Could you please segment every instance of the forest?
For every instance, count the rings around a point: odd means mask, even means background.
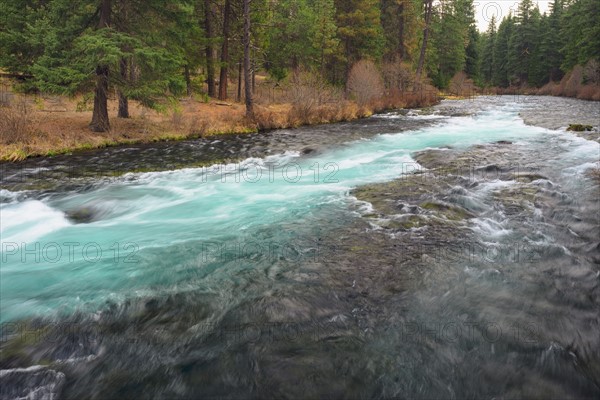
[[[1,0],[0,5],[0,68],[5,75],[18,78],[18,90],[27,93],[49,93],[72,96],[78,95],[93,104],[92,131],[103,132],[111,129],[107,101],[112,97],[118,98],[118,118],[129,118],[129,101],[134,100],[146,107],[157,109],[166,107],[179,97],[195,93],[222,101],[230,99],[245,102],[247,117],[253,117],[258,73],[264,75],[272,87],[327,87],[360,104],[372,103],[374,99],[392,98],[400,93],[431,92],[433,87],[458,94],[513,88],[539,88],[536,93],[568,96],[599,100],[600,4],[597,0],[554,0],[547,12],[542,13],[532,0],[521,0],[517,10],[499,21],[493,16],[485,33],[477,30],[473,0],[95,0]],[[322,97],[322,91],[312,90],[308,97]],[[395,102],[387,102],[382,108],[396,106]]]

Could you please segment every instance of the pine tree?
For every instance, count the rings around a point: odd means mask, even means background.
[[[564,39],[560,32],[561,28],[561,22],[564,6],[564,0],[554,0],[551,6],[550,13],[542,27],[540,48],[541,46],[541,68],[546,75],[544,80],[555,81],[559,81],[564,75],[560,68],[564,58],[560,50],[565,46]]]
[[[427,52],[429,41],[429,37],[431,33],[431,28],[433,16],[433,0],[423,0],[423,28],[420,48],[420,52],[416,72],[416,81],[420,82],[422,78],[422,74],[425,66],[425,60]]]
[[[215,67],[215,33],[213,21],[215,17],[214,6],[213,2],[210,0],[204,0],[203,6],[205,38],[206,70],[208,90],[208,94],[211,98],[216,96]]]
[[[419,23],[419,19],[415,10],[415,0],[381,0],[381,22],[386,42],[384,58],[388,62],[400,60],[412,60],[416,56],[417,34]]]
[[[588,60],[593,59],[600,61],[600,25],[599,21],[600,13],[600,2],[597,0],[574,0],[564,13],[562,19],[562,27],[561,32],[565,40],[565,44],[561,51],[565,58],[562,64],[563,71],[567,71],[573,68],[577,64],[581,65],[585,64]]]
[[[519,85],[526,85],[528,82],[530,67],[532,63],[532,59],[535,49],[535,44],[537,40],[537,25],[539,21],[539,10],[533,6],[532,0],[522,0],[518,8],[517,15],[515,18],[515,25],[509,41],[508,68],[509,80],[513,83]]]
[[[467,46],[465,50],[466,55],[465,68],[465,72],[468,76],[476,81],[480,79],[479,72],[480,52],[479,47],[480,35],[473,21],[473,23],[468,27],[468,42]]]
[[[338,28],[338,36],[341,41],[344,51],[344,55],[341,63],[344,67],[345,75],[349,72],[352,64],[363,58],[376,60],[382,57],[385,40],[381,23],[381,11],[379,5],[379,0],[335,0],[336,12],[336,20]]]
[[[326,59],[337,51],[339,42],[335,38],[336,30],[334,16],[333,0],[283,0],[277,3],[269,32],[270,41],[267,51],[267,56],[269,60],[269,69],[280,79],[286,75],[288,69],[296,70],[302,66],[322,70]]]
[[[495,86],[506,87],[510,84],[509,77],[509,43],[514,27],[514,18],[510,15],[503,19],[499,26],[494,47],[494,55],[492,73],[492,81]]]
[[[435,10],[432,26],[432,50],[428,65],[428,72],[435,85],[444,89],[454,75],[465,68],[467,60],[467,49],[469,42],[469,30],[474,21],[471,0],[441,0]],[[469,68],[473,68],[476,60],[472,58]]]
[[[490,21],[486,32],[483,36],[483,42],[480,67],[481,71],[481,77],[485,83],[491,83],[494,69],[495,67],[495,49],[497,36],[496,27],[496,19],[494,14]]]

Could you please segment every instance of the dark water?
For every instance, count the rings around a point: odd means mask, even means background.
[[[600,144],[565,132],[568,123],[598,124],[598,104],[568,99],[506,96],[446,102],[429,110],[373,117],[364,121],[248,136],[112,149],[3,166],[3,230],[1,379],[3,399],[23,396],[33,389],[65,398],[554,398],[599,398],[600,392],[600,184],[591,171],[598,167]],[[112,257],[94,263],[62,259],[22,262],[22,248],[9,248],[7,243],[61,243],[80,239],[108,246],[114,241],[139,245],[132,265]],[[265,160],[278,161],[277,172],[293,161],[311,174],[292,186],[289,181],[233,182],[209,175],[198,166],[250,158],[266,170]],[[337,167],[330,183],[322,167],[330,163]],[[317,163],[322,174],[317,181],[309,168]]]

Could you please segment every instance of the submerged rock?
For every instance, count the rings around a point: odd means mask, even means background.
[[[60,395],[66,379],[64,373],[55,371],[42,366],[33,366],[28,368],[4,370],[0,371],[0,383],[2,387],[2,398],[11,399],[46,400],[50,400],[57,399]]]
[[[530,172],[516,172],[518,173],[513,173],[515,180],[526,182],[531,182],[541,180],[546,180],[547,182],[548,178],[547,177],[536,173]]]
[[[592,168],[587,171],[587,175],[598,183],[600,183],[600,168]]]
[[[593,126],[589,125],[577,124],[570,124],[567,130],[569,131],[580,132],[588,132],[593,131]]]
[[[439,216],[444,217],[445,219],[458,221],[474,217],[474,215],[461,207],[455,205],[438,202],[428,202],[421,203],[421,208],[435,212]]]
[[[71,210],[66,212],[66,217],[71,221],[77,224],[83,224],[92,222],[97,219],[98,211],[91,207],[83,207],[77,209]]]

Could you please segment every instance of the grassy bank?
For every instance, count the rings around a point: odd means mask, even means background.
[[[78,98],[30,96],[11,94],[8,104],[0,107],[0,129],[1,134],[0,160],[14,162],[36,156],[50,156],[78,151],[121,145],[207,137],[225,134],[243,134],[272,129],[291,128],[307,125],[349,121],[370,116],[375,113],[391,109],[422,107],[433,105],[439,101],[437,94],[431,91],[424,94],[406,93],[370,101],[363,104],[345,100],[320,104],[310,101],[296,101],[288,103],[260,104],[256,106],[255,118],[246,119],[244,105],[237,103],[229,103],[193,98],[181,100],[162,112],[153,111],[131,101],[130,108],[131,119],[112,118],[110,132],[93,133],[87,128],[93,112]],[[115,116],[118,103],[114,100],[109,102],[110,114]]]

